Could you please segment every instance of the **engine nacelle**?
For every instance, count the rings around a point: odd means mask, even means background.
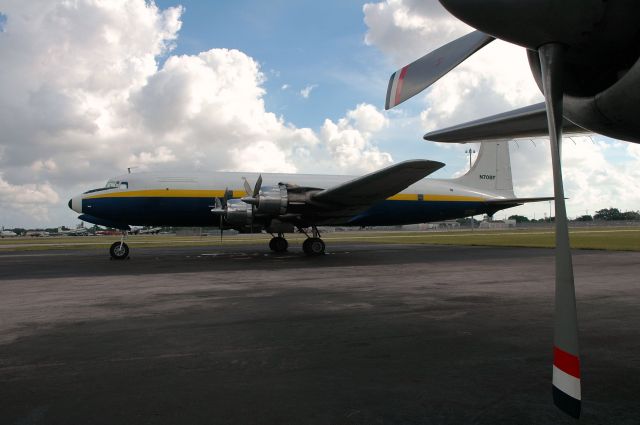
[[[270,188],[260,193],[257,198],[256,213],[268,215],[281,215],[286,213],[289,203],[289,199],[287,187],[283,184],[280,184],[276,187]]]
[[[610,71],[603,70],[602,75],[597,80],[587,73],[583,75],[579,69],[566,62],[564,71],[565,91],[563,102],[565,118],[585,129],[611,137],[636,143],[640,143],[640,122],[637,116],[637,107],[640,103],[640,61],[638,53],[631,51],[626,61],[633,64],[627,69],[614,67],[614,63],[610,64]],[[534,51],[528,51],[529,62],[534,77],[542,92],[542,77],[538,53]]]
[[[229,199],[227,202],[226,214],[225,215],[225,220],[229,226],[233,227],[244,226],[250,225],[252,221],[253,210],[252,206],[244,202],[239,199]]]

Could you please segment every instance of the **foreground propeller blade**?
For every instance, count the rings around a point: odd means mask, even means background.
[[[245,177],[242,177],[244,182],[244,188],[247,196],[251,196],[252,194],[252,190],[250,185]]]
[[[555,308],[554,327],[553,396],[555,404],[566,413],[576,418],[580,417],[581,403],[581,386],[576,303],[572,259],[571,255],[561,167],[561,147],[563,112],[563,99],[562,64],[565,47],[557,43],[550,43],[540,47],[538,51],[541,65],[543,86],[550,134],[555,200],[556,258]]]
[[[220,243],[222,244],[223,236],[223,216],[221,213],[219,220],[220,239]]]
[[[262,175],[260,174],[256,182],[253,193],[253,197],[256,198],[258,195],[260,191],[263,179],[262,180]]]
[[[394,107],[419,93],[434,83],[470,56],[495,39],[493,37],[479,31],[474,31],[447,44],[435,50],[397,71],[391,75],[388,86],[385,105],[386,110]]]

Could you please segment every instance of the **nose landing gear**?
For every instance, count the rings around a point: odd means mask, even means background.
[[[128,259],[129,251],[129,247],[124,241],[127,235],[127,231],[123,231],[122,237],[119,242],[114,242],[111,246],[109,251],[110,253],[111,259],[116,260],[121,260]]]

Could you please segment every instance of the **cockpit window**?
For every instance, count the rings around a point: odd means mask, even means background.
[[[120,189],[128,189],[128,182],[122,181],[121,181],[119,185]]]
[[[110,180],[106,183],[106,188],[115,188],[119,187],[119,183],[118,181]]]

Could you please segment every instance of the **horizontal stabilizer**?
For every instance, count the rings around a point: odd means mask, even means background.
[[[313,195],[312,200],[318,203],[345,206],[367,206],[386,199],[400,192],[409,186],[446,165],[440,162],[425,160],[411,160],[395,164],[381,170],[366,175],[337,186],[323,190]]]
[[[494,39],[493,37],[478,31],[474,31],[447,44],[431,52],[392,74],[389,81],[385,105],[385,109],[390,109],[421,92],[446,74],[462,62]]]
[[[497,139],[509,139],[529,137],[548,137],[549,133],[545,106],[544,102],[518,109],[431,132],[425,135],[424,139],[436,142],[453,143],[476,142],[480,140]],[[564,134],[577,133],[587,133],[590,132],[572,123],[564,118]]]
[[[487,204],[496,205],[512,205],[512,206],[535,202],[550,201],[554,200],[554,197],[534,197],[530,198],[519,198],[501,199],[497,199],[483,201]]]

